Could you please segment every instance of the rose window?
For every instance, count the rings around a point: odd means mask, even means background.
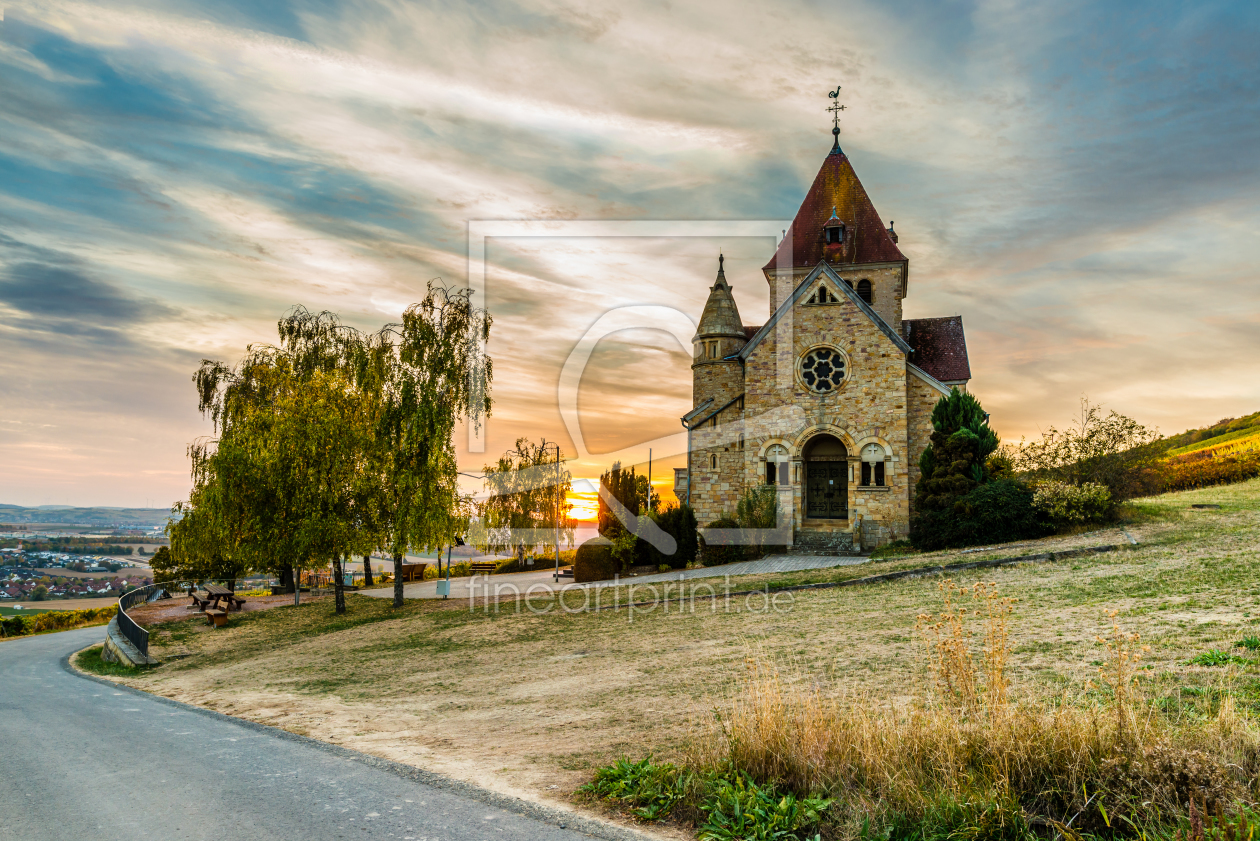
[[[801,378],[810,389],[818,393],[828,393],[839,387],[845,377],[845,359],[839,351],[829,348],[815,348],[803,357],[801,365]]]

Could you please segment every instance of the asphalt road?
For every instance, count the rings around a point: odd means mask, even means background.
[[[558,814],[399,766],[72,674],[61,664],[65,655],[103,639],[100,627],[0,642],[0,841],[118,839],[205,839],[209,841],[321,841],[325,839],[414,839],[418,841],[494,839],[561,841],[592,837],[571,827],[594,828],[586,819]],[[624,833],[595,829],[601,836],[616,837]]]

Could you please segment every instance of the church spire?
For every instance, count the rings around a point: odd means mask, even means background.
[[[718,272],[699,322],[697,337],[713,337],[722,336],[738,338],[742,340],[746,338],[737,306],[724,273],[724,256],[720,254]]]
[[[839,112],[845,110],[845,106],[838,103],[841,86],[837,86],[836,91],[829,91],[828,95],[830,99],[837,100],[826,110],[833,113],[833,146],[831,150],[831,154],[843,154],[838,139],[840,134],[839,121]]]

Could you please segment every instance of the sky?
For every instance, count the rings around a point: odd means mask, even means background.
[[[1260,4],[1241,2],[797,2],[591,3],[550,0],[476,3],[103,1],[7,4],[0,22],[0,503],[167,507],[189,491],[187,444],[214,431],[198,411],[191,375],[203,358],[236,362],[250,343],[274,342],[276,321],[294,305],[333,312],[363,330],[395,321],[435,278],[452,287],[472,283],[493,317],[494,409],[481,438],[459,435],[460,469],[474,475],[522,436],[560,442],[575,477],[596,477],[615,458],[642,464],[653,447],[653,479],[665,490],[679,458],[679,417],[691,408],[688,331],[701,312],[721,251],[745,324],[763,323],[769,300],[761,270],[831,146],[828,91],[841,84],[843,145],[882,218],[894,221],[911,268],[906,317],[963,316],[976,393],[1006,441],[1070,421],[1083,395],[1169,434],[1260,409],[1260,176]],[[561,372],[579,349],[586,364]]]

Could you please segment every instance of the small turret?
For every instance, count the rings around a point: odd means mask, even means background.
[[[740,311],[731,293],[731,285],[726,282],[725,256],[717,255],[717,278],[709,289],[709,297],[704,306],[700,324],[693,342],[708,340],[735,339],[742,346],[747,337],[743,331],[743,323],[740,319]],[[739,349],[738,347],[722,356],[728,356]],[[728,342],[718,342],[724,346]]]
[[[748,338],[724,271],[724,256],[720,255],[718,272],[700,319],[697,332],[693,340],[693,405],[699,405],[705,399],[712,398],[717,406],[722,406],[743,393],[743,367],[740,361],[733,358],[746,343]]]

